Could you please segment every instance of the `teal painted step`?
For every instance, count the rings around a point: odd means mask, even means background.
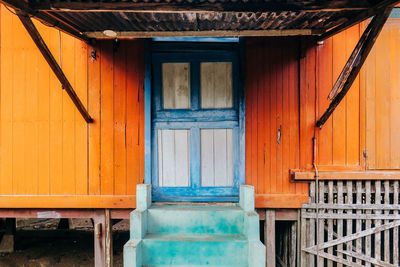
[[[154,265],[177,266],[191,264],[203,266],[206,265],[212,265],[216,266],[222,264],[230,266],[247,266],[248,250],[248,242],[246,237],[242,235],[214,235],[200,234],[196,235],[168,234],[147,234],[143,240],[142,251],[142,259],[144,265]]]
[[[240,203],[229,206],[209,205],[169,205],[151,204],[151,185],[138,185],[137,192],[137,209],[131,213],[131,238],[124,247],[124,267],[151,266],[161,266],[198,267],[202,266],[259,267],[265,267],[265,246],[259,241],[259,221],[258,216],[254,209],[254,189],[249,186],[240,186]]]
[[[244,234],[244,214],[242,208],[235,206],[196,206],[174,205],[153,205],[148,210],[148,233],[169,233],[192,234]]]

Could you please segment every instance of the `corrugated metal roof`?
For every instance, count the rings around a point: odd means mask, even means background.
[[[139,37],[170,36],[179,33],[180,37],[190,32],[187,36],[205,36],[225,36],[240,36],[246,31],[251,35],[268,35],[267,30],[273,35],[303,35],[320,34],[328,30],[351,21],[356,18],[360,21],[372,15],[378,10],[390,5],[394,5],[397,0],[310,0],[306,1],[292,0],[30,0],[25,7],[16,7],[43,20],[51,20],[55,26],[74,34],[79,37],[106,37],[102,34],[104,30],[111,30],[118,32],[118,36]],[[14,1],[1,0],[13,6]]]

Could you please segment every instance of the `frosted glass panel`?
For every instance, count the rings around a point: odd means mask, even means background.
[[[201,186],[215,187],[216,186],[233,186],[233,129],[203,129],[201,132]]]
[[[183,187],[190,186],[190,130],[158,130],[158,169],[159,187]]]
[[[232,73],[232,62],[202,62],[201,65],[201,108],[230,108],[233,106]]]
[[[163,105],[164,109],[185,109],[190,108],[190,63],[162,63],[162,76],[163,98]]]

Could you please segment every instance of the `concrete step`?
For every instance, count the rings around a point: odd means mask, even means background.
[[[148,210],[148,224],[147,232],[152,233],[190,234],[244,234],[244,212],[240,207],[234,206],[197,206],[175,205],[153,205]]]
[[[248,239],[243,235],[194,234],[147,234],[142,241],[142,262],[143,266],[223,266],[247,266],[248,262]]]

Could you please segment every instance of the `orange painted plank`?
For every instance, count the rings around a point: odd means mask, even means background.
[[[271,59],[270,70],[271,76],[270,87],[271,85],[270,94],[270,112],[269,116],[270,124],[270,134],[269,138],[270,146],[270,156],[271,154],[270,163],[270,182],[271,180],[270,188],[270,192],[276,192],[277,188],[277,163],[277,142],[276,144],[277,136],[277,128],[280,126],[277,126],[277,111],[278,107],[277,102],[277,91],[281,90],[280,85],[278,80],[277,69],[278,66],[277,63],[279,60],[276,49],[276,42],[271,42],[271,54],[270,61]]]
[[[114,99],[113,82],[113,41],[103,41],[101,45],[101,86],[101,163],[100,173],[101,181],[101,195],[109,195],[114,193],[114,124],[114,107],[113,103]]]
[[[358,76],[347,94],[346,99],[346,148],[347,146],[346,155],[346,165],[353,166],[360,166],[360,91],[360,76]],[[348,58],[354,49],[359,39],[360,35],[359,30],[359,26],[357,25],[346,31],[346,54]]]
[[[24,154],[26,146],[25,133],[26,116],[27,116],[25,108],[26,106],[26,78],[25,74],[27,70],[27,56],[29,56],[29,52],[25,49],[25,45],[29,40],[27,35],[24,31],[22,24],[13,16],[14,22],[13,49],[13,89],[12,104],[13,108],[12,112],[13,122],[12,130],[13,134],[12,139],[13,148],[12,152],[13,162],[13,194],[26,194],[26,188],[24,183],[25,177],[25,159]]]
[[[84,119],[74,106],[75,120],[75,174],[76,184],[75,189],[77,195],[81,195],[88,194],[88,125]],[[79,98],[85,107],[87,107],[88,97],[88,75],[87,46],[85,43],[78,40],[74,40],[75,44],[75,60],[74,64],[75,80],[75,86],[74,88]]]
[[[265,120],[264,109],[265,105],[264,100],[264,94],[265,90],[263,80],[264,74],[265,76],[264,66],[263,53],[264,55],[263,47],[258,47],[256,51],[256,57],[253,62],[257,68],[255,71],[257,82],[257,93],[256,97],[257,117],[257,175],[256,179],[257,183],[256,190],[257,193],[261,193],[265,192],[263,179],[264,175],[265,151],[265,139],[264,135],[266,130],[264,120]]]
[[[278,132],[280,129],[282,133],[283,107],[283,93],[282,89],[283,85],[283,53],[287,53],[287,50],[285,50],[283,44],[282,39],[278,39],[275,43],[277,60],[276,65],[276,100],[276,112],[275,117],[276,123],[274,131],[273,139],[270,141],[276,146],[276,175],[275,173],[276,181],[276,192],[284,192],[282,187],[283,181],[283,154],[282,135],[279,145],[278,142]]]
[[[62,102],[62,178],[61,182],[62,186],[62,194],[76,194],[76,164],[75,166],[76,159],[75,157],[76,153],[75,149],[76,135],[75,119],[77,115],[75,106],[66,92],[63,89]],[[61,34],[61,62],[60,64],[66,76],[70,82],[73,88],[76,88],[75,65],[74,63],[76,47],[74,38],[65,34]]]
[[[268,39],[264,39],[262,46],[264,50],[264,56],[263,61],[265,62],[264,67],[263,77],[262,78],[264,82],[264,87],[263,112],[261,113],[264,118],[265,128],[265,134],[264,149],[264,174],[262,178],[264,181],[260,182],[265,184],[264,191],[259,194],[267,193],[271,193],[271,157],[273,156],[271,153],[271,106],[270,102],[271,88],[271,76],[273,68],[271,64],[271,56],[274,52],[272,50],[272,46]],[[258,124],[257,120],[252,122],[257,125]],[[256,109],[255,113],[259,113]],[[259,149],[256,146],[255,149]]]
[[[374,169],[376,165],[376,160],[375,128],[375,120],[376,116],[375,112],[376,106],[375,94],[376,74],[376,67],[375,63],[377,54],[376,53],[376,42],[374,47],[373,47],[365,63],[364,69],[365,73],[365,90],[364,88],[366,97],[365,102],[366,110],[365,114],[366,120],[366,148],[368,152],[367,165],[367,169]],[[367,26],[368,24],[362,24],[363,31]]]
[[[134,194],[136,191],[136,185],[139,181],[138,177],[139,173],[139,152],[140,139],[139,136],[140,118],[139,111],[140,107],[139,86],[140,86],[139,79],[140,73],[139,69],[145,67],[138,62],[138,55],[143,54],[145,51],[138,51],[136,42],[129,42],[126,55],[128,64],[127,63],[126,75],[126,79],[127,86],[126,90],[127,95],[126,103],[127,101],[127,111],[126,118],[127,122],[126,129],[126,146],[127,176],[126,185],[127,183],[127,194]]]
[[[23,44],[23,48],[26,52],[26,71],[20,79],[25,80],[24,87],[16,90],[25,90],[25,100],[18,105],[24,105],[25,110],[24,119],[24,138],[25,144],[24,151],[19,156],[24,158],[24,164],[23,168],[24,174],[24,180],[22,183],[24,187],[23,193],[33,195],[38,193],[38,166],[39,162],[38,151],[38,123],[37,125],[38,117],[38,77],[39,71],[37,65],[39,55],[38,50],[29,36],[26,31],[20,33],[28,36],[27,39]]]
[[[315,121],[315,66],[316,62],[315,57],[316,55],[315,48],[309,48],[305,57],[300,59],[300,168],[305,169],[312,169],[313,155],[313,144],[312,139],[314,135]]]
[[[375,135],[376,145],[376,169],[389,169],[391,160],[390,158],[391,144],[391,126],[390,121],[391,113],[390,108],[391,98],[390,81],[391,77],[390,54],[388,50],[390,46],[390,35],[387,29],[386,29],[380,33],[380,34],[375,45],[377,58],[375,62],[376,66],[376,85],[375,89],[376,113]]]
[[[290,188],[289,179],[290,157],[289,153],[290,149],[290,119],[290,83],[290,63],[291,49],[293,49],[289,44],[287,39],[285,38],[281,46],[283,51],[286,51],[282,55],[282,119],[282,135],[280,144],[281,148],[282,158],[282,188],[281,192],[287,193],[291,192]]]
[[[134,195],[129,196],[121,195],[75,195],[77,196],[71,195],[45,196],[40,195],[36,196],[12,195],[8,196],[0,196],[0,208],[104,208],[111,208],[115,209],[124,208],[136,208],[136,196]]]
[[[333,44],[332,42],[332,38],[327,39],[323,45],[318,46],[317,50],[318,56],[318,116],[320,117],[325,111],[328,107],[330,103],[328,96],[333,86],[332,73],[332,69],[333,53],[332,48]],[[333,161],[332,154],[332,137],[333,139],[332,133],[333,129],[332,124],[332,117],[330,117],[322,128],[323,129],[318,130],[318,165],[332,165]]]
[[[63,141],[63,92],[60,83],[52,71],[50,74],[50,194],[64,194],[63,181]],[[51,31],[49,38],[48,45],[53,55],[58,55],[60,42],[59,32],[55,31]],[[56,59],[59,63],[59,57],[55,56]]]
[[[0,170],[0,194],[11,194],[13,190],[13,158],[12,154],[13,144],[13,122],[12,107],[13,83],[14,79],[13,74],[14,67],[13,54],[13,44],[14,36],[13,28],[14,22],[11,15],[6,11],[5,7],[1,4],[0,29],[0,85],[1,90],[0,105],[0,133],[1,131],[0,140],[1,151]],[[3,37],[7,35],[7,39]]]
[[[390,167],[393,169],[400,169],[400,140],[399,136],[400,130],[400,121],[397,114],[400,114],[400,76],[397,74],[400,73],[400,65],[399,61],[400,57],[400,21],[396,20],[388,23],[384,29],[390,30],[390,54],[391,74],[390,78],[391,98],[391,104],[390,102],[391,110],[391,116],[390,120],[391,126],[391,154],[390,156],[391,160]]]
[[[101,52],[100,47],[88,47],[87,55],[88,67],[88,111],[94,121],[88,125],[89,138],[88,143],[88,174],[89,172],[88,181],[88,191],[90,195],[95,195],[100,194],[101,190],[100,185],[100,131],[101,127],[100,94],[101,90],[100,77],[100,63],[102,55]],[[95,52],[98,57],[92,61],[91,54]]]
[[[54,89],[50,87],[50,68],[45,60],[37,49],[38,61],[37,66],[39,71],[38,72],[38,113],[38,137],[37,141],[38,145],[38,182],[37,186],[39,195],[46,195],[50,194],[50,141],[49,143],[50,135],[50,90]],[[35,23],[45,42],[48,43],[50,34],[49,29],[39,22]]]
[[[299,154],[300,150],[299,143],[299,94],[298,63],[298,57],[299,53],[298,48],[299,45],[298,42],[290,42],[289,67],[289,114],[289,125],[288,129],[289,133],[289,160],[290,164],[289,168],[296,169],[300,167],[299,162]],[[291,193],[295,193],[297,189],[297,184],[294,183],[290,183],[291,187]]]
[[[338,106],[332,115],[333,125],[333,165],[338,165],[343,166],[346,162],[346,102],[347,96]],[[333,81],[335,82],[340,74],[347,60],[346,53],[346,32],[343,32],[333,37],[333,74],[332,72]]]
[[[309,202],[308,194],[256,194],[255,197],[255,207],[258,208],[301,208],[303,203],[304,204]]]
[[[126,48],[127,50],[126,42],[121,42],[120,46],[114,53],[114,109],[114,159],[115,163],[114,164],[115,194],[122,195],[126,194],[127,176],[126,170],[127,166],[126,159],[127,154],[126,147],[127,147],[126,142],[126,108],[127,110],[126,101],[127,101],[126,72],[127,61],[126,56]],[[135,165],[139,165],[138,161]]]

